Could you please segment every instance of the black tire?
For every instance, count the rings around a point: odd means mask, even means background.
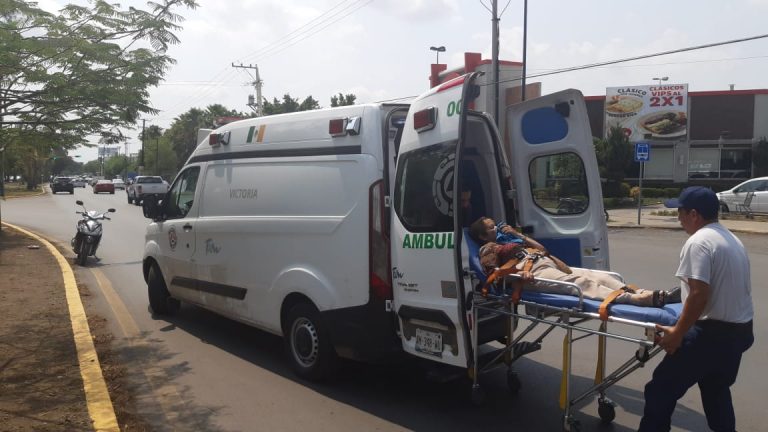
[[[111,190],[110,194],[114,194],[116,192],[112,191]]]
[[[312,304],[301,303],[292,307],[288,313],[284,331],[284,343],[287,356],[292,367],[296,374],[303,378],[314,381],[321,381],[327,379],[333,374],[338,359],[330,338],[327,328],[318,311]]]
[[[720,206],[721,213],[729,213],[730,211],[728,205],[724,203],[721,203]]]
[[[70,192],[71,195],[75,193],[74,192],[73,190],[71,191]]]
[[[598,411],[599,416],[604,424],[610,423],[614,420],[616,415],[615,411],[615,407],[613,403],[609,402],[599,402]]]
[[[88,245],[85,237],[83,237],[80,242],[80,246],[77,255],[77,264],[81,266],[85,266],[87,261],[87,253]]]
[[[161,273],[155,265],[151,265],[147,280],[149,304],[153,312],[160,315],[173,315],[178,311],[179,305],[179,301],[171,296],[167,289]]]

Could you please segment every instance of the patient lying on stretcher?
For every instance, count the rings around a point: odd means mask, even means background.
[[[580,268],[570,268],[559,259],[549,254],[543,246],[535,240],[522,234],[505,224],[496,225],[492,219],[483,216],[470,226],[470,234],[475,241],[482,246],[479,252],[481,265],[488,276],[496,269],[508,263],[514,266],[518,275],[524,280],[532,281],[534,277],[573,283],[580,287],[585,298],[596,300],[603,300],[616,290],[622,290],[613,302],[643,306],[661,307],[668,303],[680,302],[679,288],[669,291],[657,291],[640,289],[633,285],[624,283],[609,274]],[[566,286],[542,285],[532,285],[530,289],[545,291],[550,293],[572,295],[572,290]]]

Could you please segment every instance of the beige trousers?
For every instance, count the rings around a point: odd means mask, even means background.
[[[573,268],[570,275],[559,270],[554,262],[549,257],[542,257],[535,262],[531,270],[535,277],[573,283],[581,288],[584,298],[596,300],[604,300],[611,292],[623,288],[626,284],[608,274],[587,269]],[[570,287],[549,285],[537,286],[539,284],[532,284],[525,289],[529,289],[556,294],[577,295]],[[639,304],[638,299],[630,293],[625,293],[618,296],[614,302],[619,303],[628,303]],[[522,263],[517,265],[522,269]]]

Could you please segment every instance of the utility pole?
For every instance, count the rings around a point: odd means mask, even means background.
[[[497,127],[500,125],[499,116],[499,36],[498,0],[492,0],[492,68],[493,92],[494,120]]]
[[[527,58],[527,5],[528,1],[524,0],[524,11],[523,46],[523,61],[522,72],[521,95],[521,101],[526,101],[526,80]]]
[[[141,135],[142,143],[141,152],[139,160],[139,174],[143,174],[143,169],[145,157],[145,133],[146,119],[142,119],[143,124],[142,125],[142,137]]]
[[[232,62],[232,67],[234,68],[251,69],[255,71],[255,79],[252,83],[255,89],[256,93],[256,99],[255,104],[252,97],[249,97],[249,101],[248,106],[252,108],[255,112],[258,117],[263,116],[263,107],[262,88],[263,82],[260,77],[258,67],[258,65],[247,65],[242,64],[236,65]]]

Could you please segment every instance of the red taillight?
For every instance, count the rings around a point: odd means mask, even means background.
[[[374,298],[381,300],[389,300],[393,298],[391,274],[390,247],[386,227],[386,209],[384,203],[384,180],[379,180],[371,186],[369,194],[369,259],[370,289]]]
[[[219,135],[217,134],[211,133],[209,136],[209,145],[214,146],[220,145],[219,144]]]
[[[342,136],[346,134],[346,126],[347,118],[342,118],[340,119],[333,119],[329,121],[329,134],[332,136]]]
[[[435,127],[437,116],[437,109],[434,107],[430,107],[423,110],[419,111],[415,113],[413,118],[414,124],[414,128],[417,132],[421,132],[429,130]]]

